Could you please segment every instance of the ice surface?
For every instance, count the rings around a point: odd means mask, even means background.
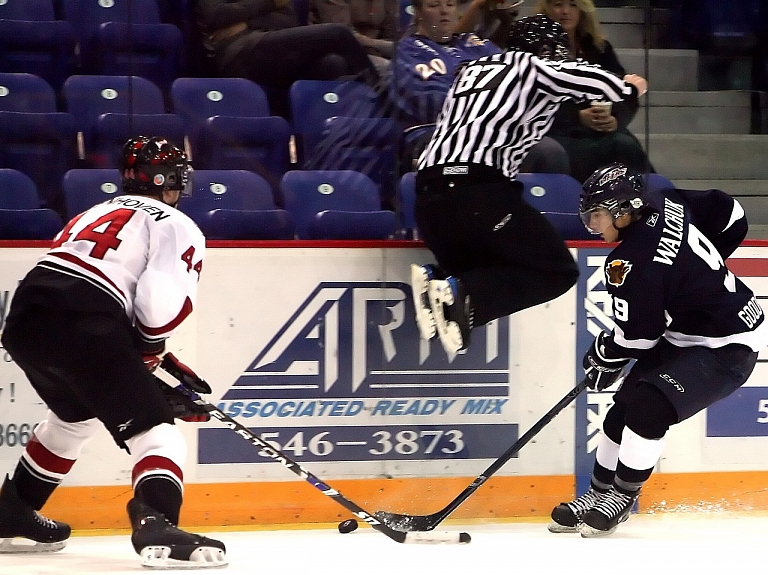
[[[671,513],[656,515],[634,515],[611,536],[599,539],[583,539],[577,534],[550,534],[544,522],[448,525],[445,530],[465,530],[473,535],[469,545],[406,545],[396,543],[365,525],[351,534],[340,534],[332,525],[325,528],[205,532],[224,541],[228,549],[229,566],[221,569],[204,569],[196,572],[232,575],[276,575],[300,573],[310,575],[375,574],[388,575],[485,575],[550,573],[559,575],[596,574],[687,575],[745,573],[764,573],[766,566],[763,551],[768,540],[768,515],[757,514],[739,515],[724,513]],[[150,573],[140,563],[130,544],[128,535],[95,536],[76,533],[62,552],[44,555],[0,555],[0,575],[65,575]]]

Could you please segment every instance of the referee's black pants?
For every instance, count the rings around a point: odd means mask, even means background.
[[[417,175],[415,213],[420,236],[443,269],[463,282],[470,296],[474,310],[474,326],[480,326],[490,321],[551,300],[563,294],[575,284],[579,274],[577,265],[558,233],[546,218],[522,199],[523,184],[505,179],[485,180],[468,176],[446,176],[426,178]]]

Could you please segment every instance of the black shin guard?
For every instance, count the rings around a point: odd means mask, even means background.
[[[135,497],[150,507],[161,513],[174,525],[178,525],[180,510],[182,502],[182,493],[177,484],[163,476],[155,475],[146,477],[139,482],[134,489]]]

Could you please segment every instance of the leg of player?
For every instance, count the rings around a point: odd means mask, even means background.
[[[598,445],[589,490],[585,493],[572,501],[563,503],[554,508],[551,514],[551,522],[547,529],[553,533],[576,533],[584,515],[601,501],[608,493],[612,487],[618,462],[619,450],[619,444],[612,440],[605,432],[601,432],[598,441]],[[617,416],[621,417],[621,409],[616,409],[610,417],[607,417],[609,431],[611,426],[611,420]]]
[[[24,450],[11,477],[6,476],[0,492],[0,553],[41,552],[50,552],[64,549],[72,530],[68,524],[48,519],[39,513],[51,495],[74,465],[83,447],[101,426],[96,419],[77,422],[65,422],[49,410],[43,420],[36,425],[33,435]]]
[[[186,453],[186,445],[180,430],[174,424],[162,423],[125,441],[134,460],[132,476],[134,496],[126,506],[132,528],[131,542],[145,567],[159,569],[180,568],[189,569],[196,568],[219,567],[227,565],[225,545],[214,539],[181,530],[177,527],[182,500],[182,468]]]
[[[626,426],[623,431],[616,474],[612,488],[594,507],[585,513],[578,527],[581,537],[595,537],[608,535],[614,532],[620,524],[628,519],[632,509],[639,496],[642,485],[650,476],[656,463],[663,452],[664,438],[650,439],[641,436]]]
[[[468,348],[470,341],[470,333],[473,323],[473,314],[470,298],[461,280],[452,275],[443,280],[434,280],[429,283],[429,299],[437,333],[447,354],[456,354]]]
[[[430,281],[444,278],[442,271],[436,266],[428,264],[423,265],[411,264],[411,284],[416,322],[419,330],[420,336],[423,340],[430,340],[435,336],[436,332],[435,322],[429,300],[428,291]]]

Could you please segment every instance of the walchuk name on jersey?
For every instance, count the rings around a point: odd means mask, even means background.
[[[143,202],[142,200],[135,197],[127,196],[121,196],[110,200],[109,201],[110,204],[120,204],[125,207],[143,211],[146,212],[154,217],[155,221],[161,221],[166,218],[171,217],[172,213],[164,211],[164,210],[156,205]]]
[[[684,233],[684,209],[682,205],[665,198],[664,217],[664,226],[660,240],[653,261],[662,263],[666,265],[672,265],[679,251]]]

